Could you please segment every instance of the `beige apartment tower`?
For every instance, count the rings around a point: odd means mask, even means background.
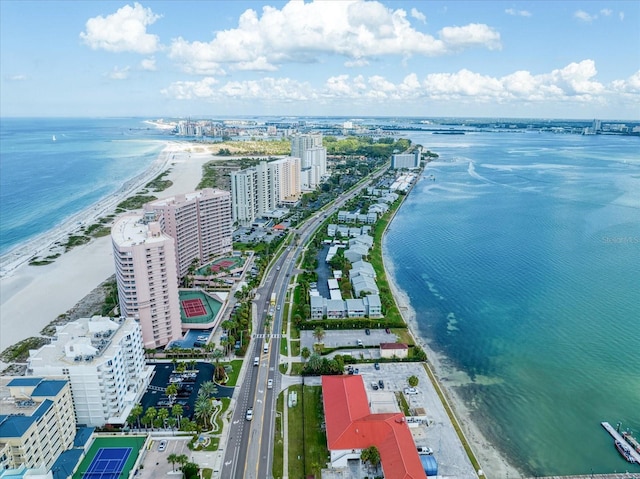
[[[121,316],[134,318],[140,322],[144,348],[153,349],[164,346],[173,340],[181,338],[181,320],[180,316],[175,244],[174,238],[162,232],[160,225],[157,221],[150,221],[156,215],[125,215],[116,220],[111,231]]]
[[[230,253],[232,249],[232,225],[231,196],[230,192],[211,188],[207,188],[190,193],[177,195],[147,203],[144,207],[145,213],[154,212],[162,232],[174,239],[176,247],[176,259],[179,278],[183,278],[188,272],[189,268],[196,259],[199,266],[218,256]]]

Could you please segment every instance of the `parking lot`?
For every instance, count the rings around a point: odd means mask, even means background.
[[[383,329],[370,329],[370,333],[368,336],[363,328],[360,330],[325,330],[323,341],[325,348],[334,348],[338,347],[353,348],[349,349],[354,357],[359,358],[361,354],[365,354],[364,359],[380,358],[378,347],[380,343],[391,342],[397,342],[397,337],[392,333],[388,333]],[[313,330],[304,330],[300,332],[301,348],[307,347],[311,351],[316,341],[313,335]],[[358,347],[358,340],[362,341],[362,346]],[[339,352],[335,354],[345,354],[346,350]],[[374,346],[377,349],[366,349]]]
[[[142,463],[143,468],[139,469],[136,477],[142,479],[152,479],[160,477],[164,477],[174,471],[174,467],[167,459],[170,454],[180,455],[185,454],[191,459],[192,453],[187,446],[187,444],[191,437],[184,438],[170,437],[163,437],[159,438],[154,438],[149,450],[145,451],[145,456]],[[159,445],[161,441],[166,441],[166,446],[164,451],[159,451]],[[180,465],[175,463],[175,470],[174,474],[182,474],[178,472]]]
[[[375,369],[374,364],[355,364],[363,380],[373,413],[396,412],[400,410],[396,396],[397,392],[403,394],[413,415],[418,418],[415,422],[409,422],[416,446],[431,447],[438,464],[440,477],[477,477],[473,468],[442,404],[421,363],[379,363],[379,370]],[[408,378],[414,374],[418,379],[415,394],[404,394],[405,388],[409,388]],[[383,380],[384,388],[373,389],[373,384],[378,385],[379,380]]]

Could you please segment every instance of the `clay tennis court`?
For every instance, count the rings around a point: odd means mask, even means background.
[[[203,316],[207,315],[207,311],[204,304],[200,298],[193,299],[181,300],[182,305],[185,315],[189,318],[199,316]]]

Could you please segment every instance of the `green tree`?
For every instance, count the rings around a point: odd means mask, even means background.
[[[183,474],[185,478],[186,479],[197,479],[199,476],[199,468],[197,464],[190,462],[186,462],[182,467]]]
[[[210,424],[210,419],[213,412],[214,408],[213,404],[210,398],[205,395],[199,395],[195,402],[194,409],[194,416],[197,422],[201,424],[207,428]]]
[[[149,407],[145,412],[144,416],[142,419],[143,424],[147,427],[152,426],[157,414],[157,410],[153,407]]]
[[[138,403],[132,408],[131,412],[127,421],[132,427],[135,422],[137,424],[137,428],[140,428],[140,416],[142,415],[143,411],[143,410],[142,406]]]
[[[158,412],[157,414],[157,418],[160,426],[158,426],[163,428],[166,427],[166,421],[169,415],[169,411],[165,408],[161,408]]]
[[[207,381],[203,383],[202,383],[199,390],[199,395],[203,395],[207,397],[208,398],[214,397],[215,395],[218,391],[217,385],[212,381]]]
[[[167,456],[167,461],[171,463],[173,472],[175,472],[175,464],[179,462],[179,457],[177,454],[173,453],[172,453]]]
[[[361,451],[361,461],[370,463],[372,466],[377,467],[380,463],[380,455],[378,450],[376,446],[371,446]]]
[[[180,424],[183,413],[183,406],[179,404],[175,404],[172,406],[171,413],[172,417],[176,419],[178,423],[178,427],[180,427]]]
[[[323,328],[319,326],[314,329],[313,334],[314,338],[315,338],[317,343],[321,343],[325,336],[325,332]]]
[[[407,379],[409,386],[414,387],[415,387],[418,385],[419,381],[418,377],[414,375],[412,375]]]
[[[177,395],[178,389],[177,385],[173,383],[171,383],[166,387],[165,394],[169,397]]]
[[[311,352],[308,347],[303,347],[301,351],[301,356],[306,360],[310,357],[311,353]]]

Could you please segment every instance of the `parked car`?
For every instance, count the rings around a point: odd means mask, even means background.
[[[158,447],[158,451],[161,452],[162,452],[166,449],[167,443],[167,441],[165,440],[161,440],[159,443]]]
[[[388,334],[392,333],[391,332],[390,328],[385,328],[385,332]]]
[[[423,446],[417,446],[417,448],[418,454],[423,455],[431,455],[434,453],[433,452],[432,448]]]
[[[379,388],[377,384],[378,383],[373,382],[372,381],[371,386],[373,390],[378,390]]]
[[[417,388],[409,387],[411,388],[406,388],[404,389],[404,393],[407,395],[415,395],[419,393],[418,389]]]
[[[365,331],[366,335],[370,335],[371,333],[369,328],[366,328]]]
[[[378,382],[379,387],[380,389],[384,389],[384,383],[382,379],[381,378]]]
[[[380,366],[378,362],[377,362],[373,364],[375,365],[374,366],[375,370],[380,370]]]

